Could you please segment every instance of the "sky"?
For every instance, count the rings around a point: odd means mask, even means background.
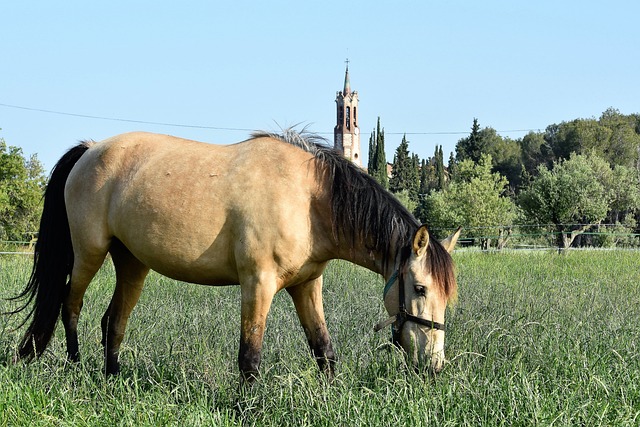
[[[597,118],[610,106],[625,114],[640,113],[640,4],[637,0],[439,1],[325,1],[321,2],[249,1],[60,1],[3,1],[0,10],[0,136],[9,145],[21,147],[25,156],[36,154],[48,172],[63,153],[81,139],[100,140],[120,133],[139,130],[168,134],[224,145],[246,139],[254,129],[272,131],[299,124],[332,140],[336,117],[335,95],[344,85],[345,61],[348,57],[352,90],[358,90],[362,153],[365,159],[369,137],[379,116],[385,130],[386,154],[389,161],[406,132],[410,150],[425,159],[433,154],[436,145],[443,145],[446,159],[458,140],[469,134],[474,117],[482,127],[491,126],[505,137],[520,138],[530,130],[544,130],[548,125],[578,118]]]

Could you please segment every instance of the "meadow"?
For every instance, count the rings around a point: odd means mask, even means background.
[[[419,425],[458,426],[639,425],[640,414],[640,251],[574,251],[561,256],[553,252],[516,252],[482,253],[472,251],[455,253],[459,286],[459,302],[447,312],[447,367],[435,377],[420,375],[406,368],[402,354],[389,344],[389,330],[375,334],[371,327],[384,316],[381,277],[346,262],[332,262],[325,275],[325,308],[328,325],[339,359],[337,377],[330,383],[320,374],[311,356],[288,294],[278,294],[269,317],[260,379],[252,388],[240,388],[236,361],[239,336],[239,287],[210,288],[177,282],[151,273],[141,299],[132,316],[121,354],[122,370],[120,377],[104,379],[99,321],[110,299],[115,274],[107,263],[87,291],[79,329],[83,361],[76,365],[65,362],[63,327],[59,326],[51,346],[41,359],[29,364],[11,362],[21,333],[13,331],[19,318],[0,316],[0,426],[105,426],[154,425],[360,426]],[[0,298],[13,295],[23,288],[31,269],[29,256],[0,256]],[[2,299],[0,312],[15,306]]]

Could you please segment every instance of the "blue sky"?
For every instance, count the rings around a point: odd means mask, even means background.
[[[445,157],[468,132],[475,116],[482,126],[492,126],[504,136],[521,137],[524,129],[543,130],[547,125],[577,118],[597,117],[610,106],[626,114],[640,112],[640,1],[503,1],[307,2],[121,1],[99,2],[4,1],[0,9],[0,136],[10,145],[21,146],[26,155],[37,153],[48,171],[65,150],[81,139],[99,140],[125,131],[140,130],[171,134],[214,143],[233,143],[247,138],[250,129],[274,130],[300,122],[331,139],[335,118],[335,93],[342,87],[346,57],[350,59],[351,88],[359,92],[359,115],[364,151],[378,115],[385,129],[388,160],[406,131],[411,150],[424,158],[432,155],[436,144],[444,145]],[[104,120],[20,109],[15,106],[89,116],[217,128],[207,129]]]

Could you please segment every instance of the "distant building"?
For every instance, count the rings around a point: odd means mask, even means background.
[[[348,64],[348,59],[347,62],[344,84],[343,90],[336,93],[336,125],[334,129],[334,147],[337,151],[342,152],[344,156],[360,167],[362,167],[361,155],[360,132],[358,125],[358,95],[357,91],[351,91],[350,84]]]

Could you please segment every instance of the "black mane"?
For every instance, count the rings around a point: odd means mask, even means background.
[[[328,173],[331,184],[331,195],[333,234],[337,239],[342,238],[350,242],[353,246],[362,241],[370,251],[381,253],[384,263],[392,263],[396,260],[389,259],[391,246],[396,245],[398,252],[403,254],[402,263],[409,257],[406,253],[410,250],[413,237],[420,224],[398,199],[385,189],[371,176],[328,145],[326,139],[316,135],[285,128],[282,134],[258,132],[252,134],[252,138],[267,137],[274,138],[300,148],[312,154],[319,160],[319,167],[323,167],[324,173]],[[440,284],[446,296],[454,296],[456,285],[451,257],[437,239],[430,234],[429,245],[431,256],[426,258],[435,281]]]
[[[354,244],[360,241],[365,242],[368,249],[382,253],[386,262],[390,244],[394,241],[400,248],[410,244],[410,240],[420,224],[415,218],[393,195],[387,191],[372,177],[328,145],[326,139],[316,135],[285,128],[282,135],[262,132],[252,134],[252,138],[265,137],[274,138],[298,147],[313,154],[320,160],[319,165],[326,167],[325,172],[329,174],[331,185],[331,193],[333,233],[336,238],[342,238]]]

